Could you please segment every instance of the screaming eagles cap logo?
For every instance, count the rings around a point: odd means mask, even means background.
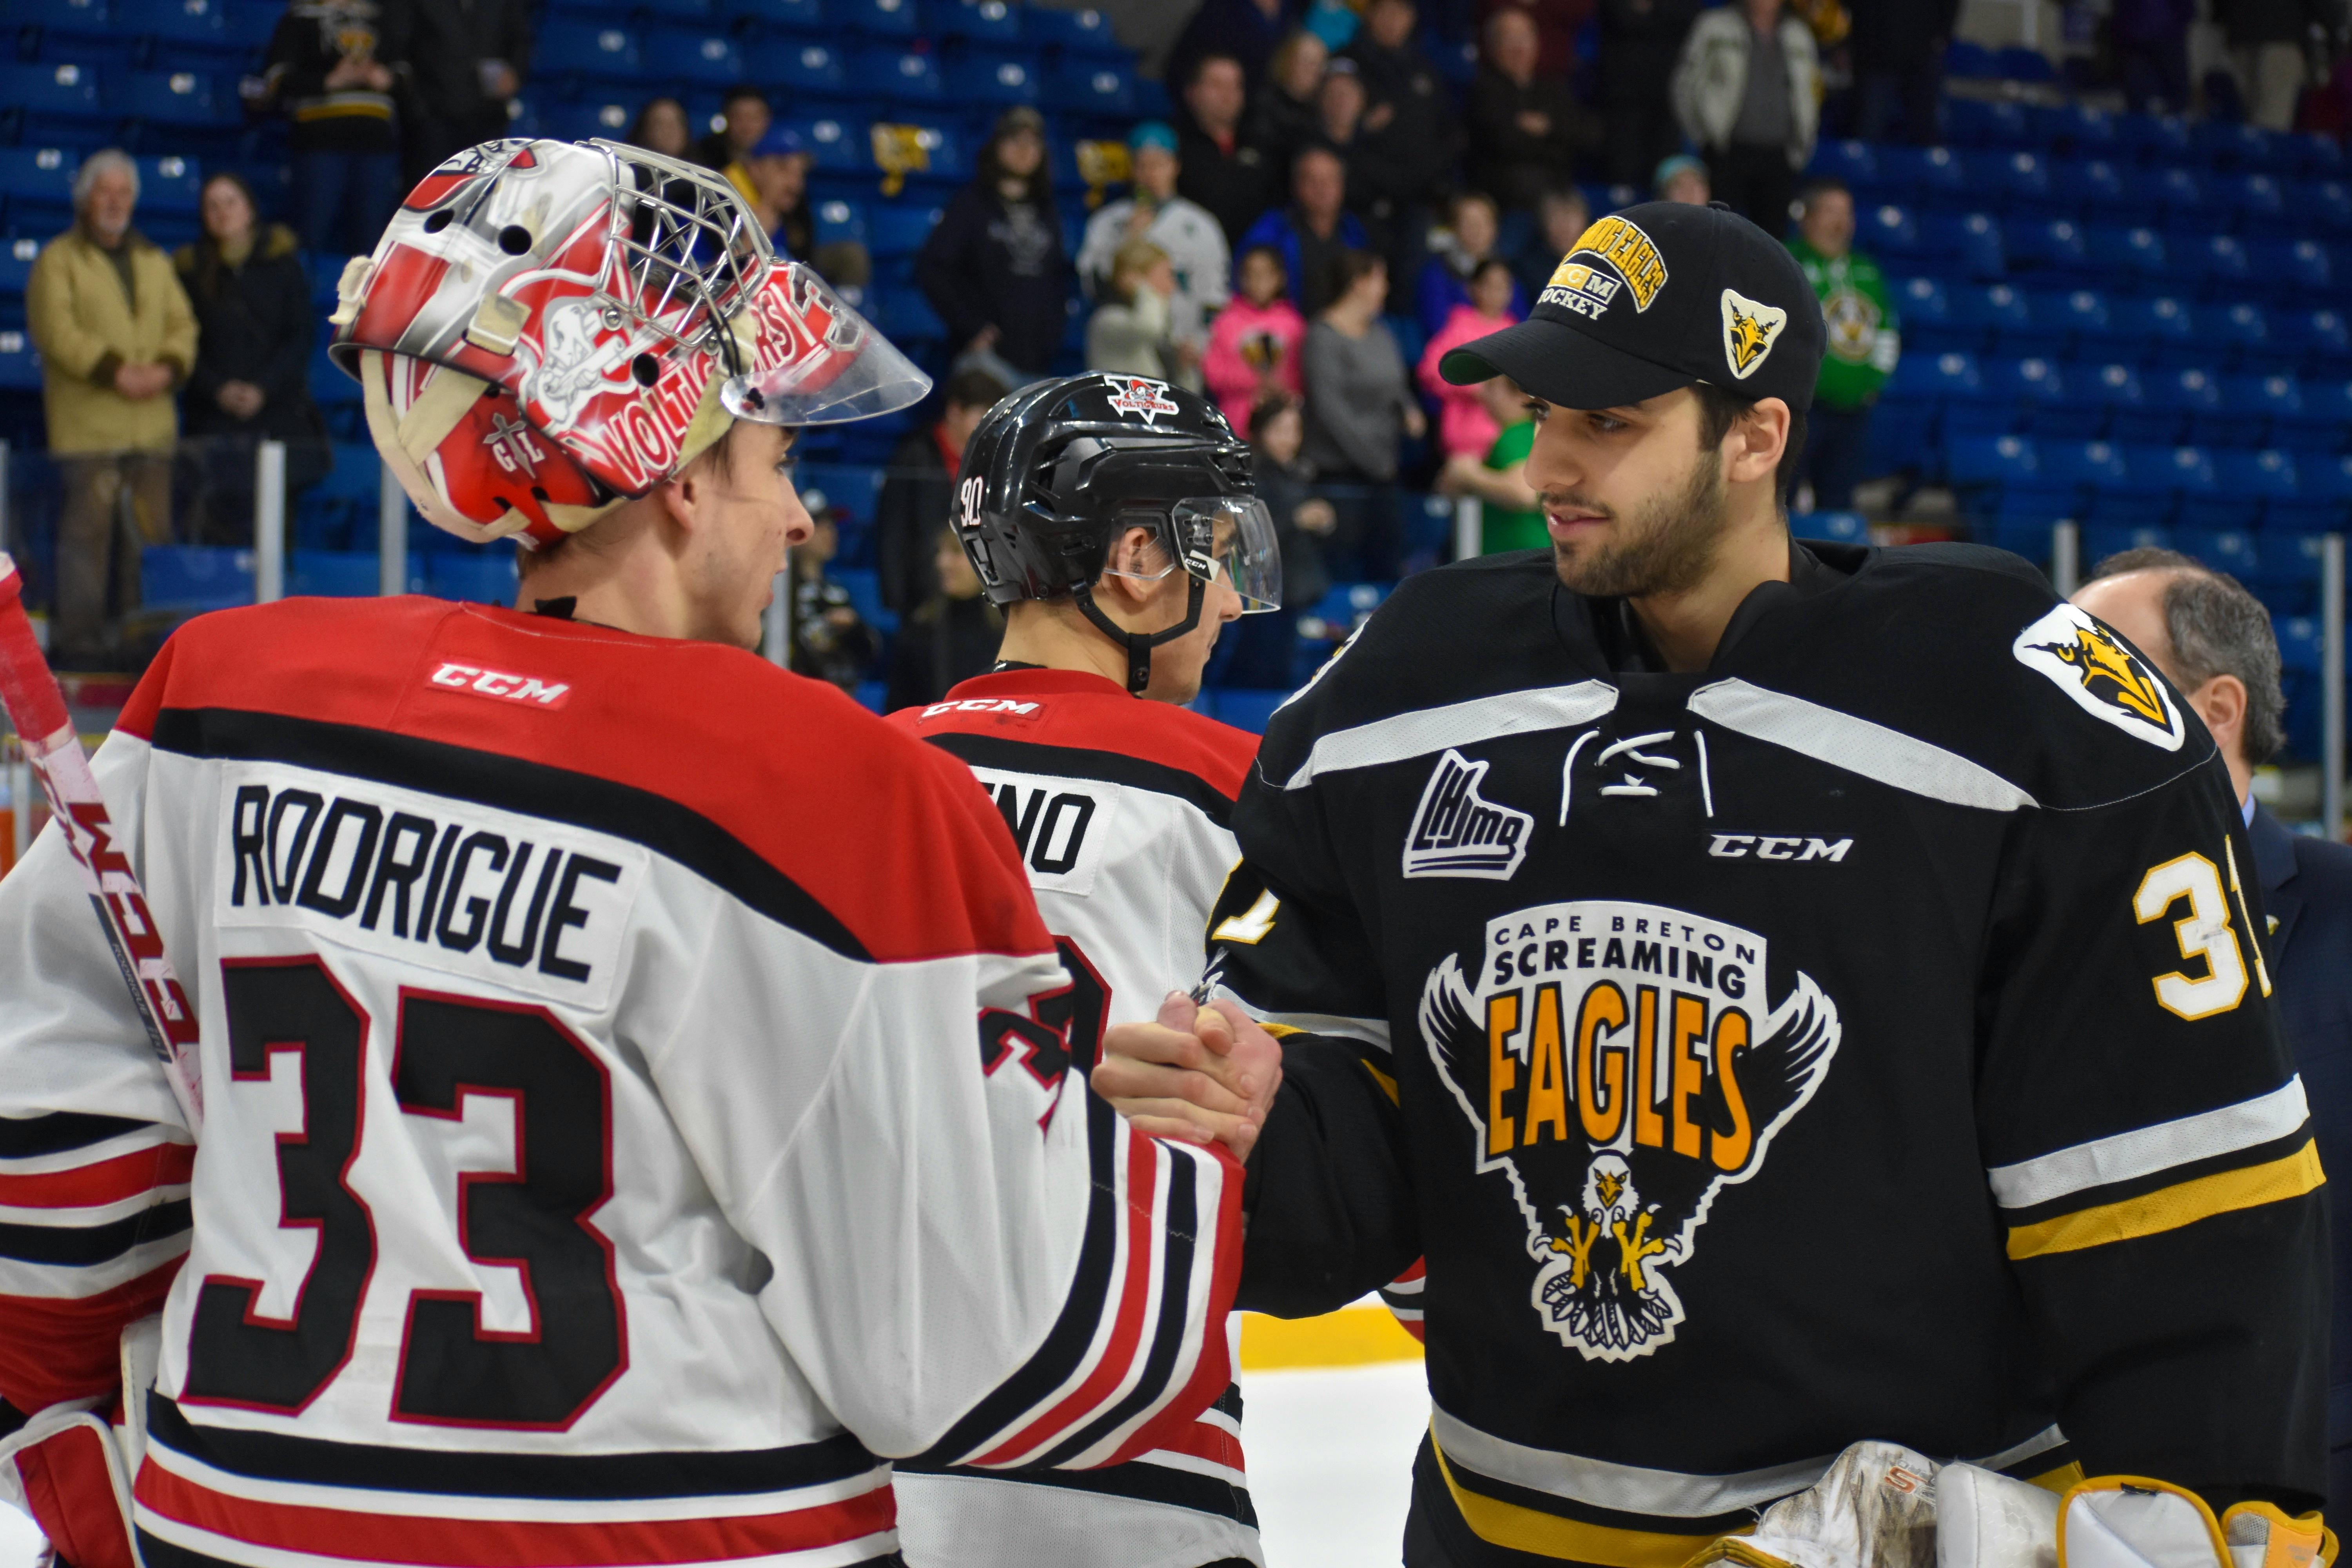
[[[1468,980],[1452,954],[1428,975],[1419,1010],[1420,1027],[1437,1073],[1475,1131],[1477,1172],[1504,1174],[1525,1221],[1530,1304],[1545,1329],[1588,1360],[1627,1362],[1670,1343],[1685,1313],[1673,1283],[1721,1190],[1759,1174],[1776,1134],[1809,1103],[1832,1066],[1843,1032],[1836,1005],[1801,972],[1778,1006],[1766,1006],[1767,941],[1739,928],[1651,904],[1591,900],[1530,908],[1488,922],[1481,970]]]
[[[1591,226],[1562,259],[1538,300],[1596,319],[1604,312],[1621,291],[1631,293],[1638,311],[1646,311],[1668,279],[1668,271],[1654,242],[1640,227],[1620,217],[1610,216]]]
[[[2019,634],[2012,649],[2019,661],[2048,677],[2084,711],[2167,752],[2179,750],[2185,739],[2185,726],[2172,698],[2157,674],[2107,628],[2074,605],[2061,603]]]
[[[1759,368],[1769,355],[1788,321],[1787,310],[1754,300],[1727,287],[1721,291],[1720,301],[1727,363],[1734,377],[1744,381]]]

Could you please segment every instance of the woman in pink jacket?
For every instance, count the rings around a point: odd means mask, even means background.
[[[1287,280],[1282,258],[1273,248],[1261,247],[1246,251],[1239,261],[1239,291],[1214,321],[1201,367],[1209,391],[1238,434],[1248,438],[1252,406],[1270,392],[1286,391],[1295,399],[1304,397],[1298,353],[1306,334],[1306,323],[1287,296]]]
[[[1518,319],[1510,308],[1516,280],[1507,263],[1496,257],[1480,262],[1469,280],[1470,303],[1455,305],[1440,331],[1429,340],[1416,372],[1424,392],[1437,402],[1439,412],[1439,439],[1442,458],[1465,454],[1482,459],[1498,435],[1498,427],[1483,405],[1478,385],[1449,385],[1439,374],[1438,366],[1448,351],[1514,323]]]

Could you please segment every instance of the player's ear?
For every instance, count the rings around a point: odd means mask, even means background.
[[[2233,749],[2242,731],[2248,703],[2246,688],[2237,677],[2221,673],[2211,678],[2186,698],[2226,752]]]
[[[1108,551],[1104,573],[1097,586],[1097,598],[1108,596],[1111,603],[1123,609],[1140,609],[1154,598],[1165,562],[1165,552],[1149,529],[1135,527],[1123,530]]]
[[[698,526],[698,514],[705,497],[705,488],[700,481],[698,465],[689,465],[685,471],[664,481],[655,492],[666,521],[682,534],[691,534]]]
[[[1733,421],[1727,437],[1727,481],[1738,483],[1773,479],[1787,444],[1793,415],[1786,402],[1774,396],[1759,400]]]

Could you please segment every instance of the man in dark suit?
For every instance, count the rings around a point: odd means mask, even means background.
[[[2352,1175],[2352,847],[2293,833],[2251,796],[2252,769],[2275,753],[2284,741],[2280,658],[2268,613],[2239,583],[2173,551],[2141,548],[2104,560],[2074,602],[2112,626],[2150,658],[2203,719],[2221,750],[2246,814],[2267,930],[2264,945],[2279,1025],[2296,1058],[2323,1165],[2338,1180]],[[2335,1310],[2329,1412],[2331,1518],[2352,1513],[2352,1195],[2339,1191],[2332,1202]]]

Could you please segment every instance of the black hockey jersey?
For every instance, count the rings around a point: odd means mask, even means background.
[[[1665,1568],[1813,1479],[1849,1442],[1875,1436],[2036,1479],[2120,1471],[2309,1507],[2321,1485],[2325,1299],[2318,1166],[2300,1085],[2273,1025],[2251,851],[2210,736],[2139,655],[2003,552],[1941,546],[1794,552],[1795,581],[1757,589],[1703,674],[1649,672],[1620,605],[1561,589],[1548,552],[1493,557],[1410,581],[1273,723],[1234,820],[1245,859],[1213,917],[1213,976],[1286,1037],[1285,1088],[1252,1161],[1242,1305],[1292,1316],[1330,1309],[1388,1279],[1423,1249],[1432,1427],[1416,1466],[1413,1534],[1460,1565],[1559,1561]]]

